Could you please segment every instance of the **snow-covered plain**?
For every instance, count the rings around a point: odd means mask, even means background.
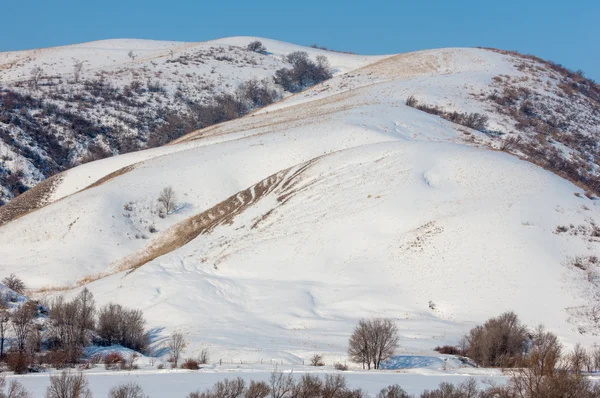
[[[242,377],[248,384],[251,380],[268,382],[272,371],[276,367],[269,365],[224,365],[198,371],[184,371],[178,370],[114,372],[99,370],[90,370],[85,372],[89,385],[94,397],[106,397],[111,387],[132,382],[139,384],[150,398],[175,397],[184,397],[195,390],[203,391],[212,387],[215,382]],[[398,384],[411,395],[436,388],[441,382],[460,383],[471,377],[478,381],[482,388],[489,383],[500,384],[506,383],[506,376],[495,370],[489,370],[477,372],[445,372],[425,371],[389,372],[378,371],[364,372],[338,372],[328,369],[298,366],[293,368],[279,366],[278,371],[293,373],[296,378],[308,373],[324,378],[326,373],[333,374],[338,373],[345,376],[348,388],[361,389],[371,396],[375,396],[381,389],[389,385]],[[49,382],[49,373],[23,376],[8,376],[7,381],[18,380],[36,397],[43,397]]]
[[[85,284],[101,304],[113,301],[144,310],[149,325],[165,334],[181,329],[192,341],[187,356],[207,348],[213,360],[261,362],[272,359],[298,365],[315,353],[323,353],[330,363],[345,359],[347,339],[359,318],[378,316],[395,319],[401,333],[400,353],[431,353],[434,346],[454,343],[475,324],[512,309],[529,325],[544,324],[567,344],[594,344],[599,328],[587,315],[600,295],[594,266],[585,270],[572,265],[574,257],[589,258],[600,253],[600,239],[594,235],[600,222],[599,201],[587,199],[579,188],[552,173],[498,150],[493,138],[404,105],[409,95],[464,111],[487,111],[471,94],[485,91],[496,74],[519,74],[509,56],[481,49],[442,49],[387,58],[339,76],[246,117],[193,133],[168,146],[94,162],[65,172],[52,194],[51,204],[0,227],[0,275],[17,272],[39,295],[74,294]],[[180,204],[176,213],[160,219],[156,201],[160,189],[172,185]],[[354,57],[332,61],[341,71],[359,67]],[[501,117],[491,118],[494,129],[511,128]],[[83,188],[120,169],[114,176],[93,188]],[[557,233],[557,226],[567,226],[569,232]],[[416,391],[425,376],[416,377]]]

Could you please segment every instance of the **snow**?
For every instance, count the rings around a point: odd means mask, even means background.
[[[138,383],[151,398],[171,397],[184,397],[191,392],[211,388],[215,382],[240,377],[248,383],[252,380],[268,382],[271,372],[275,368],[271,365],[222,365],[196,371],[175,371],[169,370],[113,372],[96,369],[85,371],[93,395],[98,397],[107,396],[110,389],[115,386],[132,382]],[[348,387],[354,389],[361,388],[371,396],[375,396],[382,388],[392,384],[398,384],[410,394],[417,394],[427,389],[434,389],[442,382],[459,383],[470,377],[475,378],[483,388],[485,383],[503,384],[507,379],[499,371],[491,370],[475,373],[443,373],[424,370],[409,372],[372,371],[368,372],[338,372],[328,369],[298,366],[293,368],[279,367],[278,371],[291,372],[297,379],[307,372],[324,378],[325,374],[342,374],[346,378]],[[18,380],[36,397],[43,396],[49,383],[49,374],[37,374],[24,376],[8,376],[7,380]]]
[[[327,55],[335,74],[344,73],[387,57],[344,54],[254,37],[235,37],[206,42],[175,42],[129,39],[114,39],[52,48],[0,53],[0,82],[8,89],[44,100],[46,105],[52,105],[62,112],[74,112],[92,124],[112,128],[120,127],[117,136],[139,137],[139,142],[146,142],[150,130],[156,128],[149,121],[161,120],[167,110],[179,113],[188,113],[187,102],[211,101],[217,94],[233,93],[240,84],[251,79],[272,79],[276,70],[290,66],[283,57],[294,51],[306,51],[314,60],[317,55]],[[101,134],[91,138],[84,134],[75,134],[56,120],[41,112],[28,111],[54,127],[50,132],[68,153],[67,159],[53,159],[47,148],[19,127],[18,121],[11,122],[6,128],[6,134],[10,133],[12,147],[0,141],[0,160],[9,171],[23,170],[26,177],[24,182],[30,187],[43,180],[47,166],[32,163],[31,156],[27,157],[15,149],[26,145],[42,159],[51,158],[49,163],[78,164],[92,143],[112,153],[118,154],[114,139]],[[91,95],[85,82],[103,82],[123,93],[123,98],[117,101]],[[144,91],[124,94],[134,81],[145,88],[149,82],[163,89],[157,93]],[[28,84],[33,68],[41,68],[43,78],[37,90],[29,89]],[[244,48],[253,40],[261,40],[269,51],[266,55],[248,51]],[[83,63],[79,81],[74,81],[74,67],[77,62]],[[11,198],[13,193],[0,185],[0,199]],[[56,199],[84,188],[77,185],[76,189],[64,188]],[[126,159],[142,161],[135,154],[110,164],[116,167]],[[87,175],[92,182],[96,180],[97,174],[91,173]],[[103,172],[113,171],[109,165]],[[78,101],[73,98],[74,94],[78,95]],[[290,93],[281,93],[284,97]]]
[[[558,225],[575,225],[587,230],[600,223],[600,204],[584,197],[582,190],[552,173],[490,147],[491,137],[403,105],[408,95],[465,111],[481,111],[483,105],[468,94],[486,88],[493,75],[516,72],[507,56],[480,49],[442,49],[387,58],[342,75],[246,117],[191,134],[170,145],[95,162],[68,171],[53,195],[54,203],[0,227],[0,275],[16,272],[32,289],[50,289],[46,294],[75,294],[84,283],[102,304],[112,301],[143,310],[151,328],[161,328],[163,335],[182,329],[191,341],[188,356],[207,348],[213,360],[261,362],[269,359],[298,365],[315,353],[322,353],[330,363],[346,360],[347,339],[360,317],[392,317],[400,330],[400,356],[432,356],[435,345],[454,344],[473,326],[506,310],[514,310],[528,326],[542,323],[568,345],[595,343],[597,329],[581,335],[581,326],[588,327],[584,314],[599,293],[587,272],[570,265],[570,258],[600,253],[598,239],[587,233],[575,235],[554,233]],[[164,186],[172,186],[182,207],[174,214],[160,219],[155,198]],[[199,229],[202,220],[218,218],[240,204],[239,213],[211,228]],[[341,54],[332,61],[349,69],[363,65],[359,59]],[[130,169],[91,189],[83,188],[126,165]],[[429,376],[397,375],[417,390]],[[269,41],[265,45],[275,53],[294,50]],[[151,253],[151,260],[135,270],[126,269]],[[184,383],[197,383],[196,376],[178,375]],[[175,243],[173,237],[189,230],[189,238]],[[425,367],[445,366],[438,360],[427,360]],[[212,208],[235,194],[228,207]],[[223,39],[225,44],[252,39]],[[155,225],[159,232],[149,233],[150,225]]]

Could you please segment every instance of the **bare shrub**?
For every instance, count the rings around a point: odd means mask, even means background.
[[[322,398],[334,398],[341,394],[347,390],[346,380],[344,376],[338,374],[336,375],[327,374],[325,377],[325,381],[323,387]]]
[[[389,319],[378,319],[368,320],[364,319],[359,322],[349,340],[349,345],[348,352],[352,361],[366,365],[370,370],[372,364],[375,369],[379,369],[381,362],[392,356],[398,345],[399,339],[397,326]]]
[[[410,95],[406,100],[406,104],[407,106],[416,108],[418,103],[418,100],[413,96],[415,95]]]
[[[71,357],[68,351],[60,349],[55,349],[46,352],[38,358],[41,363],[45,363],[56,369],[62,369],[68,366],[72,362],[70,361]]]
[[[267,51],[266,47],[263,44],[263,43],[257,40],[249,43],[246,48],[247,48],[247,50],[259,53],[266,53]]]
[[[458,347],[455,346],[445,345],[443,346],[438,346],[434,348],[434,352],[435,350],[441,354],[452,355],[464,355],[464,351],[463,353]]]
[[[406,105],[418,109],[427,113],[439,116],[454,123],[462,125],[472,129],[484,132],[487,128],[488,118],[487,116],[479,113],[474,113],[450,112],[434,105],[430,105],[417,101],[415,97],[411,95],[406,99]]]
[[[173,358],[174,362],[174,367],[177,367],[179,359],[182,353],[185,349],[187,347],[188,343],[183,333],[179,332],[173,332],[170,337],[167,343],[167,348],[171,354]]]
[[[181,368],[184,369],[192,370],[196,370],[200,369],[199,363],[200,362],[196,360],[191,358],[188,358],[182,363]]]
[[[73,373],[64,371],[59,375],[54,375],[50,376],[50,384],[46,391],[46,398],[91,398],[92,394],[88,386],[88,382],[85,376],[81,372]]]
[[[142,388],[138,383],[131,383],[125,384],[114,387],[110,389],[108,397],[111,398],[147,398]]]
[[[73,66],[73,72],[74,82],[77,83],[80,81],[81,72],[82,72],[84,64],[83,65],[83,61],[80,61],[76,60]]]
[[[296,386],[294,393],[294,395],[301,397],[321,397],[323,393],[323,389],[324,385],[322,380],[318,376],[314,376],[309,374],[306,374],[301,377]]]
[[[567,355],[566,360],[568,369],[576,373],[581,373],[586,367],[587,362],[589,361],[588,356],[586,351],[580,344],[576,344],[571,352]]]
[[[272,372],[269,381],[270,388],[271,394],[271,398],[284,398],[288,396],[295,388],[295,383],[292,373],[285,374],[277,370]]]
[[[420,398],[471,398],[475,398],[480,396],[477,386],[477,382],[474,379],[470,378],[458,385],[446,382],[442,382],[436,390],[429,391],[425,391],[421,394]],[[502,395],[491,395],[491,397],[506,398],[515,398],[517,397]],[[487,397],[487,395],[483,395],[482,397]],[[402,395],[400,397],[405,398]]]
[[[209,354],[207,349],[202,349],[199,354],[198,359],[199,364],[208,364],[209,360]]]
[[[105,355],[104,360],[105,369],[110,370],[119,370],[125,367],[126,361],[124,357],[118,352],[112,352]]]
[[[158,199],[157,199],[163,211],[168,215],[173,213],[177,205],[175,192],[174,192],[173,188],[169,186],[164,188],[160,193]]]
[[[315,354],[310,358],[311,366],[324,366],[325,364],[323,360],[323,356],[319,354]]]
[[[520,364],[527,349],[528,333],[526,327],[521,324],[517,316],[514,312],[506,312],[498,317],[489,319],[484,325],[480,325],[472,329],[467,336],[468,344],[467,355],[480,365],[486,367],[510,367]]]
[[[271,104],[280,98],[278,91],[272,88],[267,80],[260,81],[256,79],[249,79],[239,85],[236,91],[236,95],[239,101],[243,102],[247,106],[243,113],[247,113],[251,110]]]
[[[42,77],[44,72],[42,68],[38,66],[31,68],[30,74],[30,78],[29,83],[30,87],[37,90],[39,86],[39,82]]]
[[[271,374],[270,385],[264,382],[251,381],[247,388],[244,380],[239,378],[232,380],[225,379],[224,381],[215,383],[211,389],[208,389],[203,392],[197,391],[188,395],[188,398],[264,398],[268,396],[272,398],[363,398],[367,395],[361,390],[351,390],[347,388],[345,376],[339,375],[326,375],[324,380],[317,376],[309,374],[304,374],[296,383],[291,373],[285,375],[280,372],[276,371]]]
[[[251,381],[249,386],[244,395],[244,398],[266,398],[270,393],[270,386],[266,383],[261,381],[257,382],[255,381]]]
[[[334,366],[335,369],[341,371],[346,371],[348,370],[348,366],[345,364],[341,363],[337,362],[339,363],[335,363]]]
[[[15,380],[11,381],[6,391],[4,390],[7,386],[6,379],[4,375],[0,375],[0,398],[30,398],[31,394],[23,387],[21,383]]]
[[[3,279],[2,282],[5,286],[19,294],[24,294],[26,287],[25,283],[18,277],[13,273]]]
[[[410,396],[400,385],[396,384],[397,385],[391,385],[384,388],[377,394],[376,398],[411,398],[411,394]]]
[[[26,374],[28,371],[30,365],[33,361],[33,359],[26,351],[22,350],[10,350],[6,355],[6,364],[9,370],[17,374]]]
[[[227,379],[227,378],[220,382],[215,383],[212,392],[213,397],[218,398],[239,398],[243,396],[245,389],[245,382],[242,378],[238,377],[232,380]]]

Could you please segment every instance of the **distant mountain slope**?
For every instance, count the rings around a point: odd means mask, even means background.
[[[408,351],[426,351],[439,344],[454,343],[471,326],[505,310],[515,310],[527,324],[543,323],[567,343],[591,343],[600,332],[597,320],[600,279],[597,256],[600,251],[600,203],[579,176],[560,177],[561,170],[533,165],[540,161],[521,149],[518,142],[538,142],[541,148],[561,147],[575,159],[591,148],[568,145],[515,125],[514,115],[498,111],[494,95],[499,75],[536,93],[537,106],[555,100],[565,105],[565,114],[586,108],[591,118],[564,118],[564,137],[577,128],[585,137],[598,137],[592,98],[581,88],[573,92],[570,102],[556,93],[567,77],[540,63],[535,76],[519,65],[523,57],[482,49],[440,49],[392,56],[331,79],[246,116],[187,134],[169,145],[88,163],[64,172],[48,186],[27,192],[46,206],[12,217],[6,209],[23,202],[27,193],[0,209],[0,275],[15,272],[40,294],[74,293],[85,284],[102,304],[112,300],[144,310],[151,326],[188,331],[195,347],[207,347],[219,358],[296,360],[318,351],[343,359],[348,334],[359,317],[384,316],[395,319],[401,333],[401,346]],[[180,203],[174,214],[162,215],[157,200],[160,190],[172,186]],[[472,113],[487,116],[485,128],[474,129],[463,125]],[[572,163],[591,174],[595,159],[589,156],[586,164]],[[535,80],[548,77],[549,86]]]
[[[226,115],[202,115],[202,108],[224,94],[233,94],[242,83],[266,80],[275,98],[289,95],[271,82],[276,70],[291,67],[283,56],[295,51],[306,51],[314,59],[319,55],[326,55],[335,73],[342,73],[362,66],[381,58],[350,55],[309,48],[260,38],[268,52],[259,53],[247,50],[246,45],[257,38],[237,37],[199,43],[164,42],[145,40],[108,40],[54,48],[4,53],[0,53],[0,197],[0,204],[30,188],[49,176],[79,164],[118,154],[161,145],[194,129],[230,118]],[[248,109],[261,104],[248,103]]]

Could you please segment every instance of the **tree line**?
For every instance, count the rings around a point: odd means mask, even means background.
[[[24,292],[25,284],[13,274],[3,280],[4,284],[15,292],[0,296],[0,358],[6,361],[9,369],[18,373],[23,373],[36,364],[48,363],[58,368],[77,363],[82,359],[84,347],[93,344],[101,346],[120,345],[142,353],[148,348],[149,336],[145,328],[146,322],[141,310],[129,309],[119,304],[109,303],[97,309],[92,292],[85,288],[71,300],[60,297],[54,298],[46,307],[30,300],[17,304],[19,294]],[[12,336],[10,347],[7,346],[9,332]],[[37,321],[42,318],[47,318],[45,322]],[[14,308],[10,311],[11,303]]]

